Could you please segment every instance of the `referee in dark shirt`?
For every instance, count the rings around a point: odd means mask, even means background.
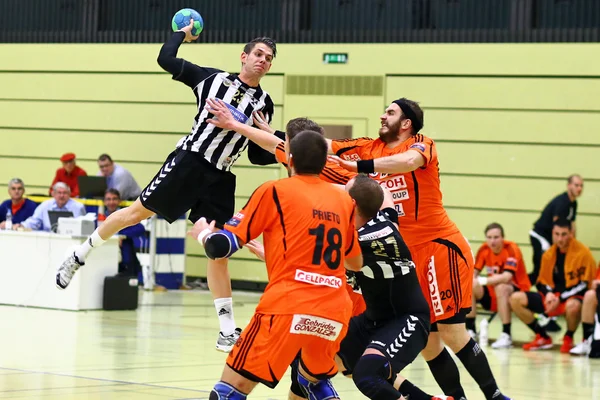
[[[542,212],[540,217],[535,223],[533,228],[530,232],[530,242],[533,248],[533,260],[534,270],[529,276],[531,282],[535,285],[540,269],[540,264],[542,255],[552,244],[552,228],[555,221],[560,219],[564,220],[571,221],[573,234],[575,234],[575,223],[577,211],[577,203],[576,199],[581,195],[583,188],[583,180],[580,175],[575,174],[568,177],[567,191],[557,196],[548,203]]]
[[[214,116],[205,109],[205,102],[208,97],[221,99],[228,107],[236,120],[251,125],[253,112],[261,111],[270,123],[275,107],[268,93],[261,88],[260,81],[269,70],[276,53],[276,43],[268,37],[257,38],[246,44],[240,58],[242,66],[240,74],[233,74],[209,67],[202,67],[176,57],[179,46],[184,42],[190,42],[196,39],[191,33],[193,22],[176,33],[162,46],[158,59],[159,65],[176,79],[191,88],[197,100],[197,113],[190,133],[181,139],[162,167],[132,206],[120,210],[110,215],[102,225],[62,263],[57,272],[56,283],[60,289],[66,288],[79,267],[83,266],[88,253],[124,228],[138,223],[156,214],[171,223],[191,209],[189,218],[193,223],[201,217],[224,225],[234,214],[236,179],[229,169],[247,147],[251,163],[263,165],[276,163],[275,157],[234,131],[225,131],[205,121]],[[226,260],[208,260],[207,274],[210,288],[214,298],[221,329],[217,343],[217,349],[228,352],[240,335],[233,317],[230,280]]]

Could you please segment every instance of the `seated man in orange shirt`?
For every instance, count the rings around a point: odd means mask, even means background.
[[[497,223],[491,223],[485,229],[486,243],[481,246],[476,255],[473,288],[473,305],[471,311],[467,316],[466,322],[467,328],[472,336],[476,335],[475,321],[476,313],[476,304],[480,303],[486,310],[499,313],[503,324],[503,331],[499,339],[491,344],[492,348],[508,348],[512,346],[511,329],[511,312],[509,298],[516,291],[529,291],[531,287],[521,252],[516,243],[505,240],[503,227]],[[488,276],[484,277],[478,275],[485,268]]]
[[[564,315],[567,322],[567,328],[560,351],[568,354],[573,347],[573,336],[581,319],[582,301],[584,295],[590,287],[596,274],[596,263],[589,249],[585,245],[574,238],[570,221],[560,219],[554,222],[552,232],[554,244],[542,256],[540,273],[537,279],[537,285],[538,292],[516,292],[511,295],[510,302],[513,311],[536,335],[533,341],[522,346],[527,351],[552,348],[552,340],[544,328],[539,325],[533,314],[547,313],[548,317]]]
[[[78,176],[87,176],[86,171],[76,165],[76,155],[73,153],[66,153],[61,156],[60,161],[64,164],[62,168],[57,169],[54,179],[48,194],[52,195],[52,187],[58,182],[63,182],[69,186],[71,193],[71,197],[79,197]]]

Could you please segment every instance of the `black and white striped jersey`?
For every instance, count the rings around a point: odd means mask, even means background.
[[[218,169],[228,171],[248,145],[248,139],[233,131],[225,131],[205,121],[214,116],[204,108],[207,98],[217,98],[223,100],[227,105],[237,121],[252,125],[252,112],[261,110],[270,123],[275,109],[270,95],[260,87],[251,87],[240,80],[237,74],[231,74],[214,68],[202,67],[176,57],[177,51],[185,36],[182,32],[176,32],[170,40],[162,48],[157,62],[167,71],[173,74],[173,79],[177,80],[192,88],[196,98],[197,106],[197,113],[190,133],[178,141],[177,148],[198,153]],[[276,162],[273,156],[271,162]]]
[[[356,272],[356,278],[362,292],[367,307],[366,314],[369,319],[376,320],[383,320],[406,314],[424,313],[429,315],[429,307],[422,292],[412,258],[409,250],[396,227],[384,213],[380,211],[377,215],[358,230],[360,244],[363,256],[363,266],[360,272]]]

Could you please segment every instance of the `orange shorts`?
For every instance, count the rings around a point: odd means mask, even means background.
[[[421,287],[430,307],[431,323],[445,320],[453,317],[460,313],[466,315],[472,306],[472,291],[474,264],[472,251],[469,244],[462,234],[456,233],[451,235],[412,247],[410,251],[413,258]]]
[[[353,287],[347,284],[346,287],[348,293],[352,302],[353,307],[352,310],[352,317],[362,314],[366,309],[366,305],[363,297],[361,293],[354,291]]]
[[[271,315],[255,313],[250,322],[229,354],[226,361],[227,365],[246,378],[256,382],[260,382],[271,388],[275,387],[292,362],[300,351],[302,367],[312,376],[321,379],[333,377],[337,372],[335,357],[339,349],[341,341],[346,334],[347,324],[320,317],[300,314],[290,315]]]

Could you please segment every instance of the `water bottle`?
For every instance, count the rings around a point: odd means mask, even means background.
[[[10,209],[8,209],[7,212],[5,222],[5,230],[12,230],[12,214]]]
[[[479,341],[480,347],[487,347],[488,345],[488,328],[489,322],[486,317],[480,322],[479,331]]]

